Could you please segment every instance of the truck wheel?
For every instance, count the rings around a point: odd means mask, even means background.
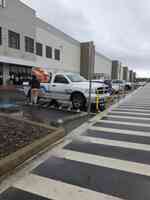
[[[74,95],[73,93],[71,100],[72,98],[72,104],[74,109],[83,109],[85,106],[86,101],[84,96],[80,93],[75,93]]]

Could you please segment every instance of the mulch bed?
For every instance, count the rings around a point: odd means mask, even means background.
[[[34,125],[26,122],[24,121],[17,120],[7,117],[0,116],[0,160],[5,157],[14,152],[15,152],[21,148],[25,147],[25,146],[30,144],[34,141],[38,139],[42,138],[47,135],[50,134],[51,130],[45,127],[37,126]]]

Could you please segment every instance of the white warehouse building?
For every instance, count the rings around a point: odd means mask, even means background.
[[[36,40],[42,44],[46,49],[46,45],[52,48],[52,54],[51,59],[47,58],[46,53],[46,51],[43,51],[43,56],[36,56],[36,62],[38,66],[43,67],[49,71],[67,71],[76,72],[80,73],[80,42],[79,42],[50,25],[42,20],[38,18],[36,18]],[[55,50],[58,50],[60,53],[60,59],[56,59],[55,56]]]
[[[112,64],[112,60],[108,58],[97,52],[95,54],[95,59],[94,74],[96,79],[102,78],[105,79],[111,79]]]
[[[0,85],[13,84],[17,85],[22,83],[22,82],[31,78],[31,69],[34,67],[38,67],[45,68],[49,72],[65,71],[81,73],[82,75],[86,77],[86,74],[80,72],[87,71],[86,62],[89,62],[89,57],[86,57],[87,61],[82,62],[81,49],[81,43],[37,17],[35,10],[34,10],[18,0],[2,0],[0,3]],[[92,72],[96,79],[103,76],[109,78],[110,78],[111,74],[111,70],[112,64],[111,60],[100,54],[96,52],[95,55],[95,63],[94,68]],[[83,71],[82,68],[86,68]]]

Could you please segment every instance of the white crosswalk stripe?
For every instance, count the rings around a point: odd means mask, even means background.
[[[99,120],[96,122],[103,123],[112,124],[125,125],[137,126],[138,128],[138,126],[141,127],[141,126],[146,127],[150,127],[150,124],[139,123],[129,122],[124,122],[120,121],[122,122],[117,121],[105,120]]]
[[[86,141],[97,144],[101,144],[111,146],[126,148],[141,150],[146,151],[150,151],[150,145],[145,144],[141,144],[129,142],[125,142],[114,140],[98,138],[93,138],[86,136],[81,136],[77,138],[80,139],[82,141]]]
[[[137,116],[142,116],[142,115],[146,117],[146,116],[150,116],[150,114],[146,113],[142,112],[144,113],[131,112],[115,111],[110,112],[113,114],[125,115],[123,114],[133,115],[133,114]]]
[[[83,188],[71,185],[61,182],[46,178],[31,174],[30,175],[26,177],[14,185],[16,187],[20,189],[24,188],[24,190],[32,193],[39,194],[44,197],[46,198],[50,198],[58,200],[90,200],[121,200],[120,198],[112,197],[112,196],[96,192]]]
[[[98,131],[112,132],[115,132],[115,134],[119,134],[132,135],[143,136],[150,137],[150,134],[142,131],[135,131],[127,130],[123,130],[112,128],[98,127],[93,126],[88,129]]]
[[[124,111],[129,111],[136,112],[140,111],[142,114],[142,112],[145,113],[150,113],[150,111],[149,110],[139,109],[129,108],[131,109],[123,108],[116,108],[112,111],[121,111],[119,110]]]
[[[117,159],[115,159],[107,157],[99,156],[86,153],[83,153],[74,151],[66,150],[62,150],[62,153],[57,155],[60,157],[64,157],[71,160],[82,162],[99,166],[107,167],[108,168],[112,168],[128,172],[136,173],[142,175],[150,176],[150,165],[133,162]]]
[[[118,119],[130,119],[128,120],[133,119],[134,119],[137,120],[135,119],[140,120],[145,120],[150,122],[150,118],[144,118],[131,116],[127,116],[117,115],[109,115],[110,118],[113,118],[117,120]]]

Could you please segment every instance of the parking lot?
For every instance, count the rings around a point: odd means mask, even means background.
[[[40,106],[33,106],[25,105],[26,101],[26,98],[22,93],[14,91],[1,91],[0,99],[1,105],[0,107],[3,107],[4,105],[8,106],[12,104],[14,105],[18,105],[19,107],[19,111],[15,112],[9,113],[17,118],[21,118],[46,124],[48,125],[59,126],[59,125],[65,128],[67,134],[69,132],[80,125],[89,118],[93,116],[94,115],[88,116],[87,115],[87,114],[83,112],[74,112],[66,110],[61,110],[54,108],[44,108]],[[9,112],[9,109],[5,109],[5,112]],[[4,110],[1,108],[0,108],[0,109]]]

